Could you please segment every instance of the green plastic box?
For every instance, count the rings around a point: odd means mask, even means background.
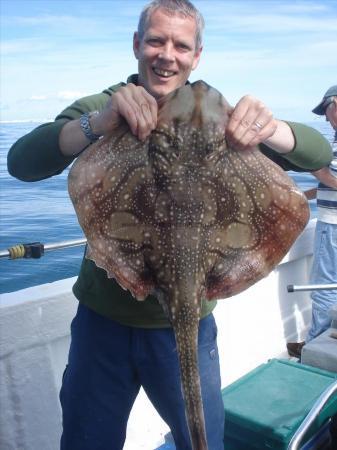
[[[326,388],[337,379],[337,373],[330,372],[287,360],[272,359],[267,363],[258,367],[222,390],[222,394],[225,411],[225,450],[240,450],[263,449],[286,450],[290,440],[317,399]],[[327,403],[305,437],[304,442],[308,440],[323,427],[331,416],[337,414],[337,393]]]

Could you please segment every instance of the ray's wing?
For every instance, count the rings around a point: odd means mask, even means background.
[[[306,198],[284,171],[256,149],[249,151],[238,151],[227,149],[217,156],[214,165],[220,172],[215,171],[212,186],[214,205],[213,222],[210,226],[204,249],[204,264],[206,268],[206,298],[211,299],[228,297],[244,290],[265,276],[280,262],[305,226],[309,218],[309,210]]]
[[[148,144],[139,142],[132,134],[121,127],[113,136],[98,142],[88,148],[75,162],[69,174],[68,181],[68,190],[81,226],[88,240],[87,257],[95,262],[97,266],[106,270],[109,277],[114,277],[123,288],[130,290],[133,295],[142,300],[154,289],[154,280],[146,265],[144,254],[151,249],[153,244],[151,219],[154,215],[154,192],[153,179],[148,159]]]

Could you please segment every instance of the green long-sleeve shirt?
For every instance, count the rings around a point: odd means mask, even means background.
[[[47,178],[60,173],[72,162],[74,158],[65,156],[61,153],[59,145],[59,136],[62,128],[67,121],[77,119],[85,112],[103,109],[112,93],[125,83],[120,83],[105,90],[101,93],[89,96],[76,101],[57,116],[54,122],[43,124],[18,140],[11,148],[8,155],[8,170],[10,174],[24,181],[35,181]],[[82,263],[79,276],[73,288],[74,293],[78,300],[90,308],[103,315],[126,325],[145,327],[169,327],[169,322],[156,298],[150,295],[142,302],[135,300],[128,291],[124,291],[113,279],[108,279],[104,270],[97,268],[95,264],[84,257]],[[331,148],[329,144],[320,133],[309,127],[298,123],[288,122],[294,134],[296,143],[294,150],[286,155],[280,155],[264,145],[259,145],[262,152],[285,170],[308,171],[316,170],[330,163],[332,156]],[[216,305],[215,301],[203,301],[202,318],[210,313]],[[127,81],[137,84],[137,76],[131,76]]]

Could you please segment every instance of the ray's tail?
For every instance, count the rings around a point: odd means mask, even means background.
[[[193,450],[208,450],[207,442],[203,407],[201,393],[201,389],[198,365],[198,331],[199,319],[184,321],[178,320],[173,326],[175,334],[178,354],[180,365],[182,389],[185,402],[185,407],[186,417],[190,435]]]

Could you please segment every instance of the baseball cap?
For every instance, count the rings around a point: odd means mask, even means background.
[[[323,115],[325,114],[325,110],[327,106],[329,103],[328,99],[333,96],[337,96],[337,85],[334,85],[328,89],[324,95],[322,100],[321,101],[312,111],[314,113],[318,115]]]

